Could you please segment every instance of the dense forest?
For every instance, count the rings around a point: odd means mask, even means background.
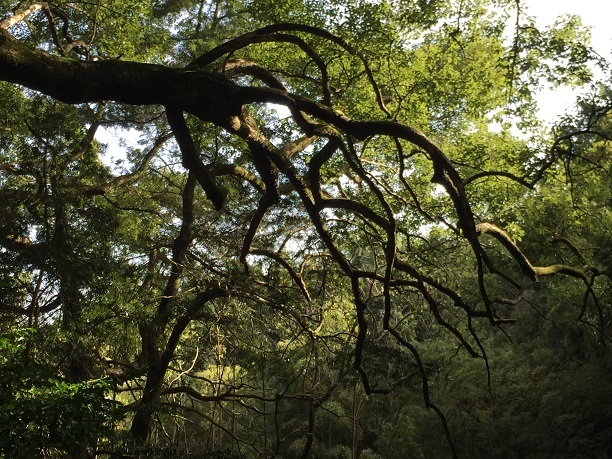
[[[606,458],[612,456],[612,89],[609,63],[589,47],[589,34],[577,16],[563,16],[547,29],[538,26],[521,0],[154,0],[99,0],[32,3],[0,0],[0,458],[348,458],[352,459],[457,458]],[[536,95],[542,88],[579,87],[582,94],[558,120],[539,119]]]

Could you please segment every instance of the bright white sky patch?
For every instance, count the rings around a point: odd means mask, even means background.
[[[538,24],[543,25],[553,24],[557,17],[564,14],[573,14],[581,17],[583,25],[590,27],[592,36],[592,46],[598,53],[609,60],[612,58],[612,28],[610,26],[612,11],[612,3],[605,0],[556,0],[552,1],[542,0],[527,0],[527,14],[536,17]]]
[[[107,146],[105,154],[101,158],[105,165],[115,170],[118,166],[117,161],[121,161],[126,159],[128,149],[139,148],[138,141],[141,134],[138,130],[119,128],[115,129],[111,128],[106,128],[102,125],[97,129],[95,137],[97,141]]]
[[[612,16],[612,2],[600,0],[526,0],[527,14],[536,18],[536,22],[539,27],[545,27],[553,24],[558,17],[567,14],[577,15],[581,17],[583,25],[589,27],[592,36],[591,41],[592,48],[609,62],[612,62],[612,28],[610,24]],[[553,123],[560,116],[573,107],[577,96],[582,91],[564,87],[563,88],[549,89],[542,90],[537,98],[540,109],[540,115],[548,124]]]

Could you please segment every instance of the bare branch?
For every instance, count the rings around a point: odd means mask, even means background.
[[[291,266],[285,259],[278,254],[272,251],[260,248],[252,248],[248,252],[253,255],[258,255],[265,256],[274,260],[283,266],[289,273],[291,277],[301,290],[305,297],[308,302],[312,301],[312,299],[306,285],[301,277]]]
[[[202,394],[194,389],[190,386],[174,386],[163,390],[161,395],[168,395],[182,393],[186,394],[193,398],[204,402],[219,401],[225,400],[229,398],[235,390],[236,388],[230,386],[227,391],[216,395],[206,395]]]
[[[111,189],[127,184],[132,183],[139,179],[146,171],[152,160],[167,141],[172,138],[172,134],[161,135],[155,142],[154,145],[145,156],[139,167],[138,167],[131,173],[119,176],[104,184],[86,187],[84,190],[87,195],[102,195],[106,193]]]

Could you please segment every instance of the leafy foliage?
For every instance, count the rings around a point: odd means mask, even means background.
[[[111,423],[118,415],[116,403],[105,397],[111,389],[110,380],[101,379],[70,383],[57,377],[53,366],[36,361],[29,355],[28,346],[33,338],[33,329],[24,329],[0,337],[0,370],[2,374],[0,410],[0,456],[19,458],[45,456],[62,457],[93,434],[99,437],[112,434]]]
[[[537,117],[534,93],[544,85],[581,85],[592,80],[591,66],[604,64],[592,53],[578,17],[564,17],[548,30],[539,30],[516,1],[236,1],[169,0],[146,3],[114,0],[96,3],[0,4],[0,191],[1,451],[6,457],[256,457],[393,458],[486,457],[602,457],[610,453],[610,401],[611,239],[610,84],[602,83],[550,132]],[[129,136],[122,146],[100,141],[103,130]]]

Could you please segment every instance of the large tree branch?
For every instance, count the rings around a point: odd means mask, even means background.
[[[105,101],[106,100],[135,105],[169,105],[194,114],[207,121],[214,121],[218,123],[230,114],[240,113],[240,108],[246,101],[244,94],[237,95],[245,90],[221,76],[213,73],[171,68],[160,65],[133,62],[109,61],[86,62],[53,56],[40,50],[33,49],[13,38],[7,31],[0,29],[0,80],[16,83],[41,92],[56,99],[70,104]]]
[[[256,31],[251,33],[247,33],[225,43],[203,55],[188,66],[188,68],[203,68],[223,55],[230,54],[239,49],[256,43],[275,42],[285,42],[294,44],[304,51],[315,63],[321,73],[322,78],[323,100],[326,105],[331,105],[329,86],[329,78],[326,65],[320,56],[301,38],[294,35],[277,33],[267,34]]]
[[[358,57],[361,61],[364,67],[367,77],[375,92],[377,102],[382,111],[390,118],[391,116],[385,105],[382,94],[377,84],[372,71],[364,55],[360,51],[349,44],[341,38],[325,30],[312,26],[302,24],[290,23],[278,23],[244,34],[209,51],[194,61],[190,66],[199,67],[203,67],[225,55],[251,44],[267,41],[271,41],[276,33],[285,37],[288,36],[278,32],[300,32],[315,36],[322,38],[339,46],[349,53]],[[305,51],[317,64],[321,70],[323,80],[324,94],[324,101],[328,105],[329,97],[328,79],[326,68],[321,66],[316,57],[311,55],[310,46]]]
[[[40,3],[34,3],[19,12],[8,18],[3,19],[0,23],[0,29],[6,30],[24,20],[37,11],[44,8],[48,8],[48,5],[45,1]]]
[[[500,242],[515,260],[525,275],[530,278],[534,282],[538,280],[536,271],[532,264],[506,233],[500,228],[490,223],[479,223],[476,227],[478,234],[489,234]]]
[[[264,182],[254,174],[247,169],[241,166],[233,164],[214,163],[209,167],[211,176],[214,177],[231,175],[245,181],[252,185],[256,190],[262,193],[266,192],[266,186]]]
[[[220,210],[225,200],[226,194],[224,190],[216,184],[207,167],[205,166],[200,158],[180,108],[173,106],[166,106],[166,115],[182,154],[182,163],[184,167],[193,173],[198,182],[202,187],[208,198],[213,204],[216,209]]]
[[[478,245],[472,212],[467,200],[462,182],[457,172],[443,152],[421,132],[409,126],[389,121],[360,122],[354,121],[324,105],[306,98],[269,88],[241,87],[220,76],[208,72],[169,68],[157,65],[115,61],[81,62],[52,56],[39,50],[33,50],[12,38],[6,31],[0,30],[0,79],[24,85],[68,103],[92,102],[110,100],[123,103],[144,105],[161,104],[194,114],[203,120],[212,122],[236,132],[236,127],[231,124],[230,116],[240,114],[242,106],[253,102],[282,104],[291,109],[302,111],[332,125],[358,139],[379,135],[384,135],[404,139],[418,146],[428,154],[434,166],[433,182],[443,185],[450,196],[457,210],[461,229],[473,245]]]

